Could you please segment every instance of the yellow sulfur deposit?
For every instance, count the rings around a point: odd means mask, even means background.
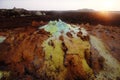
[[[45,54],[45,66],[44,66],[46,70],[46,75],[51,78],[49,79],[52,80],[54,78],[56,80],[66,80],[64,79],[71,80],[76,78],[81,79],[90,79],[92,78],[88,77],[93,75],[93,71],[92,70],[89,66],[85,58],[85,53],[86,49],[89,55],[90,51],[90,45],[88,40],[84,40],[81,37],[87,36],[89,35],[85,34],[84,35],[80,37],[78,35],[77,37],[78,32],[82,32],[79,27],[75,26],[73,27],[70,25],[65,23],[60,20],[58,22],[56,21],[51,22],[44,26],[39,28],[39,29],[43,29],[48,32],[50,32],[51,37],[50,37],[45,41],[44,41],[42,46],[43,46]],[[70,74],[69,71],[74,71],[74,75],[70,77],[66,77],[69,76],[68,73]],[[60,40],[60,36],[62,36],[63,40]],[[85,30],[84,28],[84,34],[85,32],[86,34]],[[76,67],[73,67],[74,66]]]

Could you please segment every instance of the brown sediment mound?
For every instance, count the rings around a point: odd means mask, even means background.
[[[37,73],[36,73],[40,66],[41,67],[42,67],[44,60],[44,55],[45,57],[43,50],[42,46],[41,46],[44,40],[45,40],[49,37],[48,36],[49,33],[48,33],[42,30],[42,32],[35,32],[35,30],[28,29],[27,31],[26,29],[23,31],[19,30],[19,32],[15,30],[11,31],[11,34],[7,33],[8,34],[7,38],[4,42],[0,44],[0,50],[1,48],[0,55],[0,70],[5,70],[10,71],[11,75],[10,78],[12,79],[10,80],[15,79],[27,79],[31,78],[31,80],[36,78],[37,77]]]
[[[66,33],[66,34],[68,37],[73,38],[72,34],[69,32]]]
[[[7,38],[1,43],[0,44],[0,75],[5,76],[1,78],[0,79],[14,80],[12,79],[19,80],[69,80],[87,80],[94,79],[98,80],[107,79],[114,79],[112,78],[111,78],[112,71],[116,73],[116,71],[115,67],[114,67],[109,64],[110,59],[105,57],[109,56],[107,57],[114,58],[108,55],[110,53],[106,52],[104,53],[108,53],[105,56],[101,55],[99,50],[97,50],[93,45],[92,47],[89,41],[92,38],[88,35],[84,36],[81,36],[84,34],[80,31],[78,31],[77,35],[74,31],[72,32],[67,32],[64,36],[64,32],[60,33],[61,34],[59,37],[55,35],[56,36],[53,35],[55,31],[56,30],[51,29],[49,29],[54,31],[50,31],[52,32],[47,31],[43,28],[39,29],[39,30],[34,27],[41,23],[37,23],[33,22],[33,26],[32,27],[20,28],[16,28],[12,30],[8,30],[2,31],[1,29],[0,36],[4,36]],[[98,27],[92,27],[87,28],[87,29],[90,34],[95,35],[102,39],[103,41],[109,49],[113,56],[114,55],[119,60],[119,42],[119,28],[115,27],[108,28],[104,26],[100,27],[96,26]],[[105,70],[106,68],[108,72],[103,71]],[[107,78],[99,78],[102,77],[104,76]],[[77,38],[75,38],[75,33],[76,35]],[[115,79],[119,79],[119,76],[118,77]],[[115,73],[115,75],[119,75],[118,74]],[[108,65],[106,67],[105,63],[106,64]],[[94,42],[93,40],[94,44],[97,44]],[[110,60],[114,60],[116,59],[112,59]],[[93,30],[90,29],[93,28]],[[116,31],[114,30],[117,29]],[[104,52],[104,47],[103,50]],[[100,75],[97,74],[102,74]]]
[[[65,79],[63,80],[85,79],[89,79],[88,76],[92,74],[92,71],[88,64],[87,64],[85,59],[83,55],[84,55],[84,48],[86,48],[89,43],[87,42],[82,41],[80,38],[76,39],[73,39],[71,32],[66,34],[68,38],[65,38],[63,34],[63,37],[62,35],[57,39],[51,38],[50,32],[46,31],[44,30],[46,29],[40,29],[38,30],[32,27],[33,28],[26,28],[20,29],[22,28],[17,28],[13,30],[9,30],[4,32],[1,32],[1,35],[4,34],[6,38],[3,43],[0,43],[1,52],[0,53],[1,54],[0,59],[0,72],[1,70],[6,71],[8,71],[10,76],[9,78],[10,80],[14,79],[16,80],[21,79],[21,80],[25,79],[36,80],[56,80],[61,79],[59,80]],[[79,44],[81,43],[79,42],[84,43],[87,45],[81,44],[85,47],[80,49],[83,51],[79,51],[79,47],[78,49],[77,47],[75,51],[73,48],[78,46],[76,46],[77,42]],[[72,72],[74,71],[74,75],[70,79],[68,74],[69,72],[72,76]],[[69,44],[72,40],[72,42],[69,46]],[[73,45],[73,47],[70,47],[70,45]],[[48,39],[48,44],[46,43],[47,41]],[[72,48],[74,50],[71,52]],[[71,40],[67,39],[70,38]],[[74,52],[77,51],[77,53]],[[89,58],[89,57],[90,56],[86,57]],[[85,67],[85,68],[83,67],[84,65]],[[82,70],[82,74],[81,72]]]

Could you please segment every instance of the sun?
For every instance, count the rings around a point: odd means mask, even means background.
[[[112,9],[115,5],[115,0],[103,0],[103,5],[102,3],[103,10],[108,11]]]

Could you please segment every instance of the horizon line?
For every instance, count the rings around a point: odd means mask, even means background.
[[[92,11],[90,12],[95,11],[105,11],[105,12],[109,11],[107,12],[112,11],[118,11],[116,12],[120,11],[120,10],[97,10],[89,8],[85,8],[77,9],[62,9],[64,10],[60,9],[59,10],[57,9],[28,9],[20,7],[14,7],[12,8],[0,8],[1,9],[15,9],[13,8],[20,9],[24,9],[30,11]]]

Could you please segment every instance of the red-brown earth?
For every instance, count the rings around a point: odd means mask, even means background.
[[[19,24],[17,28],[13,28],[9,29],[5,28],[4,29],[0,29],[0,36],[5,36],[6,38],[6,40],[2,43],[0,43],[0,71],[10,71],[11,74],[9,78],[5,76],[0,79],[4,80],[48,80],[49,78],[40,74],[40,70],[43,66],[44,58],[45,55],[44,54],[43,47],[41,46],[44,40],[46,40],[49,36],[50,33],[45,32],[44,30],[39,30],[38,32],[38,27],[43,25],[47,24],[47,22],[39,21],[41,22],[32,21],[29,26],[20,27]],[[104,42],[108,49],[115,58],[120,62],[120,27],[114,26],[95,25],[87,24],[76,24],[79,26],[83,27],[87,30],[89,34],[96,36]],[[89,55],[86,52],[86,59],[88,62],[88,63],[96,73],[100,70],[102,69],[102,65],[104,61],[104,59],[100,56],[97,55],[98,52],[92,48],[91,49],[91,55],[92,55],[91,59],[88,59],[87,55]],[[72,71],[75,74],[73,70],[66,76],[69,77],[69,74],[72,75]],[[2,24],[7,26],[7,21],[6,23]],[[68,56],[68,60],[72,57]],[[116,80],[120,80],[119,76]],[[72,37],[69,33],[67,34],[71,37]],[[78,80],[80,79],[76,79],[74,80]],[[21,23],[20,23],[21,25],[23,24]],[[76,69],[78,68],[73,68]],[[16,24],[15,26],[17,26]],[[94,67],[93,65],[94,63]],[[42,75],[42,79],[41,78]],[[62,40],[62,37],[61,38]]]

